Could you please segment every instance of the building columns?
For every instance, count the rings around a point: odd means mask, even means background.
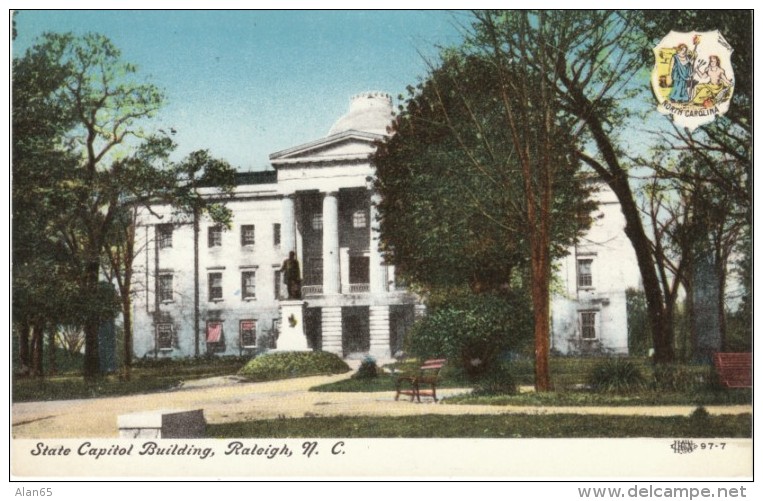
[[[324,194],[323,205],[323,245],[322,249],[323,265],[323,294],[340,294],[340,270],[339,247],[338,214],[338,192],[329,192]]]
[[[288,255],[288,253],[292,251],[296,252],[296,240],[295,207],[295,198],[293,194],[283,196],[281,203],[282,214],[281,241],[281,247],[284,254]]]
[[[379,225],[377,221],[378,212],[377,208],[380,198],[378,194],[372,192],[369,209],[369,226],[370,230],[369,263],[370,268],[369,273],[369,286],[371,294],[379,294],[388,291],[387,274],[383,262],[383,257],[379,248],[380,240]]]

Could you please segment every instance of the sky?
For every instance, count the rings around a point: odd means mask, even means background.
[[[156,129],[176,129],[177,157],[203,148],[242,171],[268,169],[268,154],[326,136],[332,124],[347,111],[351,95],[370,90],[388,92],[395,98],[426,75],[427,60],[436,57],[438,46],[458,44],[460,37],[457,25],[465,16],[447,11],[57,11],[21,11],[16,18],[18,35],[12,46],[14,56],[20,56],[44,32],[102,33],[122,50],[122,60],[138,65],[140,74],[166,92],[167,102],[154,121]]]

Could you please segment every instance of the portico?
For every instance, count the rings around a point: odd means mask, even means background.
[[[272,154],[270,160],[277,173],[282,210],[282,249],[286,252],[292,248],[303,265],[303,282],[302,293],[308,308],[321,308],[321,349],[347,356],[353,353],[367,352],[378,357],[388,357],[390,353],[390,305],[416,302],[414,297],[390,287],[394,279],[380,252],[376,204],[379,198],[372,190],[371,182],[376,172],[369,160],[375,149],[374,142],[384,139],[392,114],[390,95],[381,93],[363,93],[351,99],[350,111],[335,124],[327,137]]]

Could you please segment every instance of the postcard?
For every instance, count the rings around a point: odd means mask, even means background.
[[[56,481],[251,480],[522,480],[569,497],[746,497],[753,477],[752,402],[752,12],[641,11],[247,10],[17,10],[11,16],[12,306],[10,473],[15,496],[45,497],[62,488]],[[576,490],[562,482],[591,482]]]

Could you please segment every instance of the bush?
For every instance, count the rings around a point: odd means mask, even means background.
[[[532,315],[526,299],[520,297],[483,294],[479,295],[462,293],[453,295],[439,304],[430,307],[430,312],[412,327],[408,341],[408,351],[421,359],[446,358],[454,364],[460,365],[466,374],[475,380],[490,372],[502,354],[515,348],[532,335]]]
[[[654,368],[654,388],[659,391],[678,392],[693,392],[708,389],[712,389],[714,379],[713,372],[708,365],[700,365],[690,366],[678,364],[657,364]]]
[[[242,366],[251,360],[251,356],[235,356],[233,355],[219,356],[204,354],[203,356],[197,357],[172,358],[166,357],[158,358],[151,355],[147,355],[141,358],[137,358],[133,360],[132,367],[136,369],[172,369],[176,368],[211,367],[224,366],[240,364]]]
[[[486,373],[477,381],[472,392],[473,396],[517,395],[517,385],[509,366],[505,361],[495,366],[490,372]]]
[[[368,356],[363,359],[360,365],[357,372],[351,377],[354,379],[372,379],[378,377],[378,370],[375,359],[372,357]]]
[[[609,358],[593,367],[588,376],[588,384],[595,391],[617,393],[627,393],[644,389],[646,386],[646,380],[637,366],[631,361],[621,358]]]
[[[316,375],[341,374],[350,370],[349,366],[340,358],[332,353],[324,352],[281,352],[261,355],[255,358],[239,371],[240,375],[252,381],[268,381]]]

